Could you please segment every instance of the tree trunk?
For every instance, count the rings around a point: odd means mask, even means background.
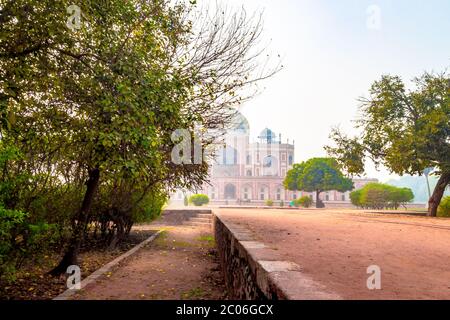
[[[322,191],[317,190],[316,193],[316,208],[324,208],[325,206],[323,202],[321,201],[319,196],[321,192]]]
[[[449,185],[450,181],[450,172],[443,172],[434,190],[432,195],[429,200],[428,205],[428,211],[427,216],[436,217],[437,215],[437,210],[444,193],[447,186]]]
[[[82,204],[82,205],[74,223],[73,230],[69,245],[61,261],[54,269],[50,271],[50,275],[57,276],[66,273],[67,268],[71,265],[77,265],[78,252],[82,244],[84,230],[88,221],[89,212],[92,206],[94,196],[97,190],[100,176],[100,172],[98,168],[96,168],[89,171],[89,177],[86,183],[87,187]]]

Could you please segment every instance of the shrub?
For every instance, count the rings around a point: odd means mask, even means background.
[[[10,210],[0,207],[0,278],[7,277],[8,279],[15,270],[14,247],[15,249],[16,243],[16,234],[15,230],[23,223],[26,217],[26,214],[20,211]],[[20,240],[20,236],[19,238],[17,240]]]
[[[24,259],[31,255],[37,256],[43,253],[53,244],[58,240],[57,232],[55,232],[55,225],[50,225],[46,223],[42,223],[31,224],[28,219],[29,214],[16,210],[6,209],[0,204],[0,280],[5,280],[8,282],[14,280],[14,271],[23,263]]]
[[[450,217],[450,196],[446,196],[448,197],[443,198],[438,208],[438,217]]]
[[[301,207],[308,208],[312,205],[313,201],[312,200],[309,196],[303,196],[295,201],[297,207]]]
[[[274,203],[273,200],[269,199],[265,201],[266,206],[271,206],[269,207],[273,206]]]
[[[350,199],[352,204],[357,207],[363,207],[361,200],[362,190],[363,189],[359,189],[359,190],[354,191],[350,193]]]
[[[156,188],[146,194],[140,202],[132,208],[132,222],[137,223],[150,222],[158,218],[161,214],[163,210],[164,205],[167,203],[168,197],[167,193],[161,189]]]
[[[389,194],[388,191],[384,188],[380,186],[373,186],[371,187],[363,190],[361,197],[361,201],[364,206],[373,209],[383,209],[387,207],[389,198]]]
[[[61,195],[51,191],[57,188],[51,179],[42,174],[31,174],[27,169],[20,169],[26,165],[23,165],[21,153],[14,147],[8,146],[4,139],[0,138],[0,286],[15,279],[15,272],[23,263],[25,259],[29,260],[37,258],[51,247],[55,247],[60,236],[64,224],[56,225],[61,221],[66,220],[63,213],[61,218],[55,214],[54,207],[63,208],[57,202]],[[65,204],[65,208],[69,205]]]
[[[389,200],[389,207],[396,209],[400,206],[412,201],[414,199],[414,195],[411,189],[407,188],[398,188],[393,186],[389,186],[388,190],[389,194],[388,198]]]
[[[195,205],[196,206],[201,206],[209,203],[209,198],[207,195],[201,194],[195,194],[197,195],[192,195],[189,199],[189,203],[191,203]]]
[[[400,205],[404,205],[414,199],[414,195],[410,188],[401,188],[379,183],[369,183],[360,189],[350,193],[350,198],[353,205],[363,208],[376,209],[384,209],[388,208],[397,209]]]

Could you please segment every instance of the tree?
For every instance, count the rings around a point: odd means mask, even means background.
[[[420,77],[414,80],[415,90],[407,90],[402,80],[397,76],[384,76],[372,85],[369,98],[360,99],[361,105],[360,109],[361,115],[355,125],[361,132],[360,137],[349,137],[336,128],[332,132],[330,137],[334,141],[334,145],[325,147],[329,155],[335,157],[341,166],[350,174],[363,174],[365,159],[369,158],[377,165],[383,165],[396,174],[415,174],[422,175],[425,169],[431,167],[436,168],[436,172],[440,177],[435,189],[429,200],[428,216],[435,216],[444,192],[450,181],[450,79],[447,73],[435,75],[426,73]]]
[[[246,16],[244,12],[225,17],[218,8],[213,19],[196,20],[192,13],[193,5],[166,0],[144,1],[137,0],[125,1],[113,0],[105,2],[86,1],[79,4],[82,15],[80,28],[72,31],[65,25],[68,17],[66,2],[25,0],[0,2],[0,109],[1,137],[6,145],[17,146],[23,158],[8,163],[5,171],[10,174],[26,171],[39,179],[39,183],[28,187],[29,179],[26,188],[42,194],[53,184],[74,192],[65,204],[69,214],[71,235],[65,255],[52,274],[64,273],[68,265],[77,264],[77,255],[89,224],[99,223],[112,226],[111,231],[120,230],[120,235],[130,229],[134,216],[142,214],[142,204],[157,196],[157,204],[174,188],[198,188],[207,178],[208,168],[205,159],[199,164],[175,164],[171,156],[174,144],[171,133],[180,128],[193,132],[197,126],[203,132],[213,129],[223,129],[232,118],[236,107],[244,99],[238,94],[278,70],[263,72],[256,62],[263,52],[255,48],[262,28],[260,19]],[[8,209],[20,209],[29,202],[21,198],[21,191],[18,197],[9,197]],[[206,149],[218,137],[211,135],[201,140],[201,150]],[[201,28],[196,25],[203,20]]]
[[[383,209],[387,207],[388,203],[388,192],[385,187],[384,189],[382,186],[373,186],[362,191],[361,200],[360,200],[364,208],[379,209]]]
[[[400,206],[406,206],[404,205],[410,202],[414,199],[414,194],[411,189],[407,188],[398,188],[391,186],[389,186],[389,200],[390,204],[393,208],[397,210]]]
[[[339,169],[335,160],[331,158],[313,158],[305,162],[298,164],[294,164],[293,169],[289,170],[284,181],[285,188],[289,190],[300,190],[308,192],[316,192],[316,207],[320,208],[325,206],[319,197],[320,193],[324,191],[335,190],[342,192],[348,191],[353,189],[353,183],[351,179],[345,178]]]

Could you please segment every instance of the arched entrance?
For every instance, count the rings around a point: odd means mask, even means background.
[[[229,199],[236,199],[236,187],[232,184],[227,184],[225,187],[224,194],[224,198],[228,200]]]
[[[265,185],[260,185],[259,188],[259,200],[264,201],[269,199],[269,187]]]
[[[241,198],[242,200],[247,202],[251,201],[253,197],[252,196],[252,186],[247,184],[241,188]]]

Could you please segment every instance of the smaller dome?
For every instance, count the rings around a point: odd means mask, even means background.
[[[262,143],[266,143],[270,144],[276,142],[276,134],[271,129],[267,128],[265,128],[260,134],[258,137],[261,141]]]

